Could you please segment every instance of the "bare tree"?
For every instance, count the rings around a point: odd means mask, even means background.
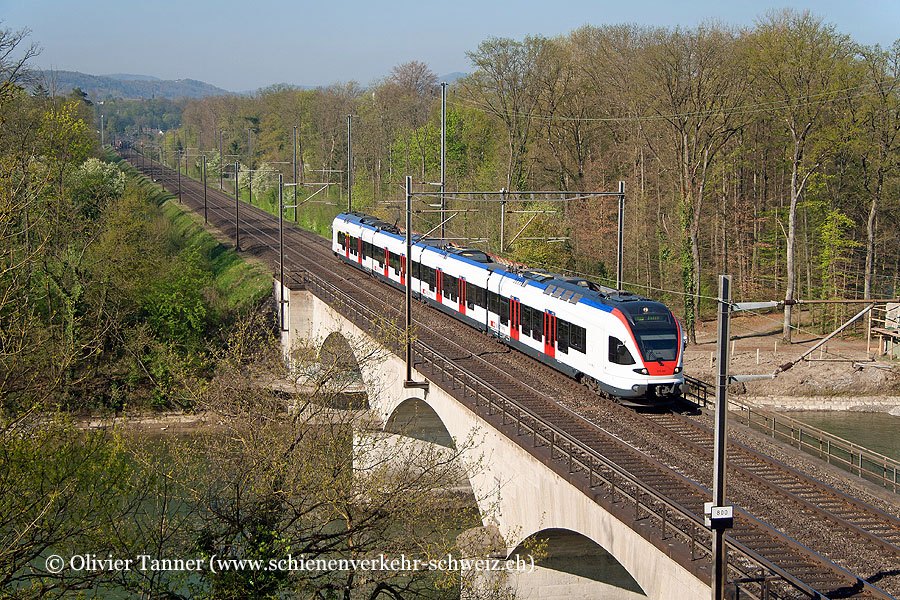
[[[481,43],[476,51],[466,53],[477,71],[462,82],[470,97],[481,104],[483,109],[497,117],[506,128],[508,157],[506,173],[506,189],[517,189],[523,185],[525,172],[523,161],[533,134],[533,119],[538,109],[541,95],[541,77],[542,61],[548,40],[542,37],[530,36],[521,42],[507,38],[491,38]]]
[[[740,62],[733,33],[722,26],[704,24],[693,31],[676,30],[671,33],[658,33],[654,44],[647,50],[644,79],[647,101],[662,122],[667,123],[670,133],[667,137],[669,162],[677,166],[681,195],[681,258],[685,327],[690,343],[696,343],[695,323],[699,316],[698,310],[701,262],[699,242],[703,204],[711,165],[728,140],[738,130],[742,117],[734,110],[743,102],[746,77],[742,76]],[[647,136],[650,148],[663,155]]]
[[[877,46],[861,49],[862,58],[873,93],[864,97],[858,119],[863,136],[862,150],[863,154],[864,186],[870,197],[866,229],[866,242],[864,298],[869,300],[872,296],[875,255],[876,221],[884,190],[886,176],[898,168],[896,153],[900,147],[900,99],[897,94],[900,89],[900,39],[890,49],[884,50]]]
[[[791,9],[767,14],[750,37],[753,69],[759,81],[761,96],[770,100],[789,137],[788,160],[790,167],[790,201],[786,250],[786,301],[794,300],[796,284],[795,253],[797,230],[796,220],[798,199],[804,194],[810,175],[821,166],[821,158],[810,143],[812,137],[821,126],[840,79],[839,65],[850,55],[849,41],[809,12],[797,13]],[[784,310],[783,339],[790,342],[792,305],[787,303]]]

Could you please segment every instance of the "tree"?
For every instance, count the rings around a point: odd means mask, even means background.
[[[644,80],[649,97],[658,99],[651,106],[660,119],[669,126],[668,146],[669,164],[677,165],[681,196],[680,208],[682,241],[681,254],[685,330],[691,343],[696,343],[695,322],[698,317],[701,261],[699,241],[703,205],[711,165],[728,140],[738,131],[742,118],[735,109],[744,101],[746,78],[741,76],[741,62],[733,34],[724,28],[713,25],[704,25],[689,33],[677,29],[670,34],[658,33],[646,56]]]
[[[896,171],[898,164],[897,154],[900,149],[900,74],[900,39],[889,49],[883,50],[878,46],[860,49],[868,81],[872,88],[872,93],[863,97],[857,119],[861,132],[859,150],[862,156],[865,189],[870,198],[866,229],[864,299],[872,298],[875,253],[876,221],[882,200],[886,176]]]
[[[795,250],[797,231],[797,204],[805,189],[810,175],[821,165],[821,155],[811,151],[810,139],[820,127],[839,88],[841,66],[849,57],[849,44],[847,38],[836,33],[832,26],[827,26],[808,12],[799,13],[789,10],[768,13],[750,37],[754,64],[753,71],[759,82],[761,97],[774,103],[773,109],[783,125],[788,136],[787,159],[790,169],[790,189],[786,254],[786,282],[785,301],[794,300],[796,284]],[[791,321],[792,305],[789,301],[784,308],[783,338],[790,343],[792,328]]]
[[[468,94],[486,110],[498,118],[506,129],[508,157],[506,172],[506,189],[512,190],[525,188],[525,172],[523,161],[533,134],[532,120],[539,107],[541,92],[541,76],[544,54],[549,40],[542,37],[530,36],[521,42],[507,38],[491,38],[481,43],[476,51],[466,53],[477,71],[461,82]]]
[[[296,374],[287,373],[282,349],[261,316],[239,322],[229,337],[227,350],[219,354],[215,376],[208,385],[191,385],[200,406],[217,426],[180,442],[164,452],[174,461],[165,463],[138,451],[135,456],[145,468],[156,500],[144,503],[151,509],[123,528],[122,543],[143,545],[160,558],[200,553],[207,560],[249,559],[268,565],[271,560],[361,559],[379,556],[435,559],[455,550],[457,532],[479,523],[473,497],[448,493],[466,480],[458,458],[471,447],[472,440],[457,440],[452,448],[393,439],[360,427],[363,402],[345,399],[348,387],[358,381],[354,365],[383,360],[384,349],[372,343],[353,341],[316,352],[314,348],[297,348],[291,355]],[[223,598],[276,597],[287,592],[318,598],[440,598],[458,595],[458,575],[428,571],[366,570],[362,568],[271,570],[256,568],[195,574],[190,596]],[[131,591],[158,596],[180,597],[182,581],[170,575],[153,581],[137,573],[121,584]],[[151,535],[158,543],[148,544],[144,535]]]
[[[14,95],[19,83],[28,80],[31,75],[25,64],[40,52],[40,48],[36,43],[32,42],[25,46],[26,41],[30,34],[30,30],[26,28],[18,31],[13,31],[7,28],[0,28],[0,109]],[[21,53],[16,56],[17,51]]]

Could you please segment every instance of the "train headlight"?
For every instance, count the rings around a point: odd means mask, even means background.
[[[638,369],[633,369],[634,372],[644,375],[648,375],[649,373],[647,369],[645,368],[642,368]]]
[[[674,372],[675,374],[679,374],[682,370],[682,367],[675,367]]]

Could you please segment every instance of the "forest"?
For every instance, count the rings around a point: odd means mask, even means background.
[[[21,599],[154,597],[177,598],[458,598],[463,573],[391,570],[298,570],[291,562],[408,555],[425,560],[459,554],[456,534],[479,524],[473,497],[450,493],[464,479],[456,454],[395,445],[387,462],[374,437],[355,431],[355,411],[333,409],[345,397],[333,381],[347,381],[347,356],[336,352],[330,365],[316,351],[297,351],[297,370],[319,374],[301,394],[297,378],[290,379],[270,307],[271,275],[267,268],[247,262],[213,237],[167,193],[102,147],[93,126],[96,107],[79,89],[63,95],[27,89],[28,61],[38,52],[28,33],[0,27],[0,597]],[[294,381],[295,387],[272,387],[275,380]],[[374,351],[355,360],[384,360]],[[459,440],[458,453],[471,446],[470,440]],[[176,428],[190,414],[193,425]]]
[[[692,340],[696,321],[713,308],[718,274],[734,275],[736,299],[761,300],[895,297],[900,267],[898,159],[900,148],[900,43],[887,48],[862,46],[814,15],[787,10],[762,15],[751,29],[716,23],[673,29],[628,25],[584,26],[561,37],[489,38],[467,53],[472,73],[446,87],[446,191],[451,192],[615,192],[620,179],[626,186],[625,287],[668,302],[681,317]],[[346,196],[348,114],[352,125],[351,179],[354,208],[397,220],[404,176],[411,175],[419,192],[440,181],[441,85],[429,66],[416,60],[397,65],[390,73],[366,87],[351,81],[311,90],[276,85],[248,96],[221,96],[185,101],[179,129],[153,136],[154,152],[173,161],[176,151],[207,152],[212,176],[222,163],[246,165],[249,143],[253,169],[293,178],[293,127],[297,128],[298,179],[303,183],[331,182],[330,192]],[[614,284],[616,199],[602,196],[555,203],[552,195],[511,195],[505,207],[508,233],[502,249],[508,258]],[[448,222],[446,236],[500,254],[498,202],[462,194],[447,207],[471,209]],[[842,307],[817,311],[813,325],[824,329],[840,319]],[[783,337],[789,340],[798,316],[785,306]],[[422,213],[413,227],[426,232],[438,222],[435,215]],[[508,240],[530,219],[529,229],[511,245]],[[269,187],[273,178],[260,176],[253,186]],[[157,126],[149,116],[142,125]]]

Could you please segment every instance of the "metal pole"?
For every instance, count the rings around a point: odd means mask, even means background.
[[[406,382],[412,382],[412,352],[411,329],[412,325],[411,314],[411,284],[410,269],[407,268],[405,295],[406,359]],[[411,176],[407,175],[405,180],[406,188],[406,249],[407,265],[409,265],[411,254],[411,200],[412,196],[411,189]]]
[[[251,128],[248,128],[248,180],[249,202],[252,206],[252,163]]]
[[[619,181],[618,210],[618,234],[617,257],[617,281],[616,286],[618,290],[622,289],[623,269],[623,243],[624,221],[625,181]]]
[[[235,179],[234,187],[235,201],[235,249],[240,250],[239,239],[239,192],[238,183],[239,165],[239,161],[235,161],[235,166],[234,164],[235,171],[234,175]]]
[[[298,222],[298,189],[297,181],[298,177],[297,166],[297,126],[293,126],[293,176],[292,180],[294,184],[294,203],[293,213],[294,215],[294,223]]]
[[[351,125],[352,119],[352,115],[348,114],[347,117],[347,132],[348,136],[347,145],[347,178],[348,200],[348,212],[352,212],[352,153],[351,149],[352,133],[352,129]]]
[[[177,155],[178,187],[178,198],[180,205],[183,201],[182,200],[181,175],[181,154],[179,151]]]
[[[505,242],[505,230],[506,198],[507,191],[502,188],[501,191],[501,200],[500,207],[501,205],[500,226],[500,253],[502,254],[505,250],[504,246]]]
[[[441,196],[441,239],[445,239],[445,223],[446,219],[445,214],[446,207],[445,192],[445,170],[446,148],[446,94],[447,82],[441,82],[441,145],[440,150],[441,172],[440,186]]]
[[[101,148],[104,144],[104,116],[102,113],[100,116],[100,130],[101,144]]]
[[[222,130],[219,130],[219,175],[220,191],[223,191],[223,172],[224,160],[223,151],[222,134]]]
[[[721,275],[719,281],[719,300],[717,352],[719,362],[717,375],[714,450],[713,507],[725,507],[726,475],[727,417],[727,388],[729,381],[729,369],[730,355],[729,351],[731,296],[731,275]],[[712,600],[723,600],[727,573],[727,556],[724,537],[725,528],[713,528],[713,550],[714,567],[712,577]]]
[[[204,206],[204,220],[205,224],[208,224],[207,205],[207,177],[206,158],[205,153],[202,157],[202,178],[203,184]]]
[[[285,302],[284,297],[284,234],[283,205],[283,174],[279,173],[279,191],[278,195],[279,203],[279,270],[280,292],[279,315],[279,323],[281,331],[285,331],[284,324],[284,306]]]

